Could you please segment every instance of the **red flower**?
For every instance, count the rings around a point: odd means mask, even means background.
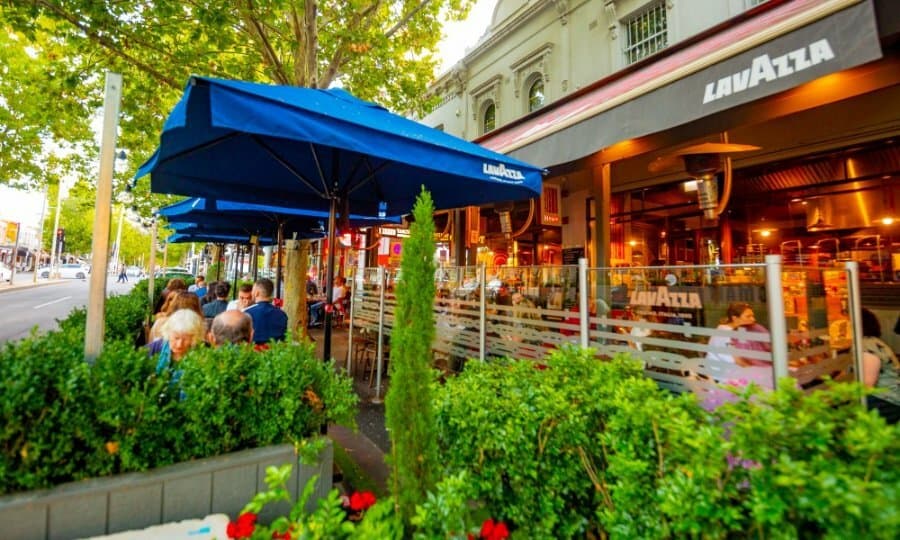
[[[376,498],[373,493],[369,491],[363,492],[356,492],[352,494],[349,501],[351,510],[358,512],[363,511],[375,504]]]
[[[277,531],[273,531],[272,536],[272,540],[292,540],[290,528],[283,533],[278,533]]]
[[[503,540],[509,537],[509,533],[507,527],[502,521],[495,522],[489,517],[482,525],[480,532],[480,538],[487,540]]]
[[[240,515],[236,522],[229,522],[226,529],[226,533],[229,538],[235,539],[248,538],[252,535],[257,517],[257,515],[253,513],[248,512]]]
[[[549,367],[545,364],[541,363],[534,363],[536,364],[532,364],[534,368],[534,369],[541,370],[545,370]]]

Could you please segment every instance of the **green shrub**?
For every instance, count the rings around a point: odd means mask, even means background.
[[[0,380],[4,386],[0,397],[0,412],[3,416],[0,437],[0,492],[34,489],[73,479],[91,476],[95,446],[100,436],[93,421],[94,403],[90,382],[91,371],[83,359],[84,335],[73,332],[52,332],[46,336],[32,335],[15,343],[7,342],[0,352]]]
[[[28,338],[0,348],[0,373],[5,387],[0,399],[3,425],[0,435],[0,494],[47,487],[71,480],[149,469],[167,464],[249,448],[300,440],[317,432],[330,421],[353,426],[356,400],[350,380],[316,358],[310,346],[285,343],[275,344],[266,352],[256,352],[251,347],[198,348],[177,365],[184,375],[174,384],[169,371],[157,376],[154,361],[143,349],[135,350],[129,341],[108,342],[93,368],[83,361],[83,332],[70,326],[67,330]]]
[[[275,343],[265,352],[255,352],[251,346],[233,346],[216,349],[194,349],[182,363],[183,373],[180,384],[184,394],[183,409],[186,416],[184,435],[191,440],[195,449],[205,455],[230,451],[254,445],[259,446],[300,439],[318,433],[319,427],[331,422],[352,425],[355,419],[357,398],[349,378],[337,375],[332,362],[324,363],[316,357],[313,345],[302,343]],[[232,428],[223,430],[222,425]]]
[[[423,188],[413,208],[415,221],[410,228],[410,236],[404,243],[401,265],[403,278],[397,287],[394,331],[391,337],[390,370],[391,382],[385,400],[385,422],[391,437],[391,491],[401,517],[408,523],[414,514],[416,506],[434,486],[439,471],[434,430],[434,408],[431,385],[435,378],[431,365],[431,348],[435,331],[433,308],[435,267],[434,262],[435,247],[433,214],[434,208],[430,194]]]
[[[465,372],[437,390],[437,433],[447,477],[468,479],[467,490],[472,502],[462,510],[457,502],[438,510],[431,499],[415,522],[425,531],[442,530],[439,521],[449,516],[456,522],[469,510],[483,506],[486,514],[511,524],[515,535],[524,538],[567,538],[591,535],[614,538],[850,538],[892,538],[900,526],[900,479],[898,430],[859,405],[860,388],[854,384],[836,384],[808,396],[785,380],[776,392],[761,393],[755,388],[744,389],[739,400],[711,414],[701,409],[693,395],[673,396],[642,375],[640,364],[620,356],[607,363],[595,360],[590,352],[566,348],[551,355],[544,364],[507,360],[487,364],[469,363]]]

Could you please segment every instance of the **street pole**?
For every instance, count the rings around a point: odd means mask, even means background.
[[[53,228],[50,268],[47,275],[52,278],[57,274],[56,270],[58,262],[58,251],[60,247],[58,244],[58,235],[60,218],[62,189],[63,187],[61,178],[58,183],[58,189],[55,213],[54,230]]]
[[[85,330],[85,360],[92,365],[102,351],[105,331],[105,306],[108,264],[109,260],[109,241],[113,170],[115,165],[116,134],[122,89],[122,74],[107,72],[105,89],[104,115],[100,149],[100,166],[97,190],[92,246],[92,264],[93,270],[90,275],[90,283]]]
[[[10,286],[14,285],[14,280],[17,268],[17,262],[19,243],[21,228],[21,221],[16,224],[16,234],[13,252],[11,260],[10,271],[11,269],[10,280]]]
[[[121,243],[122,229],[125,210],[125,206],[124,203],[121,207],[118,226],[117,231],[115,248],[114,269],[114,273],[118,273],[119,271],[121,247]]]
[[[155,306],[154,303],[155,292],[154,290],[155,282],[157,242],[157,223],[155,214],[155,210],[152,220],[150,255],[148,261],[148,300],[150,312],[150,322],[152,323],[153,310]]]
[[[48,187],[45,185],[44,192],[44,196],[42,202],[42,207],[40,221],[38,240],[38,257],[34,264],[33,283],[37,284],[37,279],[40,261],[41,261],[43,249],[43,232],[44,228],[45,214],[47,207],[47,201]]]

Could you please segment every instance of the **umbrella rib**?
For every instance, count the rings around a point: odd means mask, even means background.
[[[217,145],[230,139],[242,135],[238,132],[231,132],[199,145],[191,147],[167,157],[167,158],[161,160],[154,168],[155,170],[158,166],[171,161],[176,160],[181,158]]]
[[[327,194],[320,191],[301,173],[271,148],[264,140],[255,135],[251,138],[273,158],[301,182],[314,192],[323,198],[327,198]],[[318,167],[318,160],[314,153],[314,157]]]
[[[387,160],[373,170],[368,160],[364,158],[364,160],[369,167],[369,174],[366,176],[360,179],[359,183],[358,183],[348,190],[348,194],[351,194],[365,185],[370,181],[374,181],[378,173],[388,166],[389,162]]]

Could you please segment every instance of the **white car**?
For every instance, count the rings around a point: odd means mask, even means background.
[[[11,277],[11,269],[4,264],[0,264],[0,282],[5,282],[10,281]]]
[[[80,264],[61,264],[59,267],[59,277],[69,279],[86,279],[89,272]],[[38,276],[45,279],[50,277],[50,269],[44,268]]]

